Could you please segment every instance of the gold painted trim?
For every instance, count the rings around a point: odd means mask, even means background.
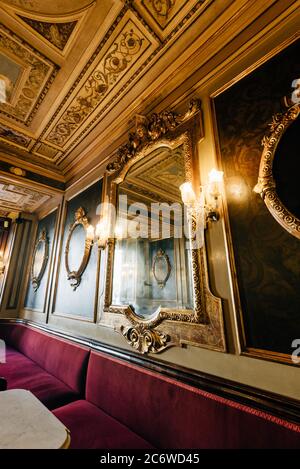
[[[67,273],[67,277],[73,290],[75,291],[81,282],[81,278],[87,266],[91,252],[91,248],[93,244],[93,240],[87,236],[87,230],[89,226],[88,220],[85,213],[84,209],[81,207],[76,210],[75,215],[75,219],[74,223],[70,225],[65,250],[65,265]],[[70,244],[71,238],[75,229],[79,225],[83,226],[86,233],[84,253],[81,263],[77,271],[71,271],[69,265],[69,254]]]
[[[270,213],[281,226],[292,235],[300,240],[300,220],[287,209],[278,196],[276,189],[276,183],[273,174],[273,163],[277,147],[282,137],[290,125],[300,117],[300,104],[294,104],[284,113],[279,113],[273,116],[272,122],[270,125],[270,134],[264,136],[262,141],[263,149],[259,170],[258,182],[254,190],[260,194]]]
[[[31,281],[34,292],[38,290],[41,281],[45,272],[49,257],[49,242],[46,231],[44,228],[39,238],[37,239],[34,250],[32,259],[31,268]],[[35,276],[34,271],[35,259],[38,248],[41,243],[45,246],[44,250],[44,254],[42,264],[39,273]]]

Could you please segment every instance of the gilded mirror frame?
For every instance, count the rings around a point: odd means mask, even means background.
[[[209,284],[205,245],[198,249],[191,249],[192,284],[194,309],[173,309],[160,307],[155,314],[146,319],[137,315],[130,305],[112,305],[113,274],[115,239],[110,238],[107,245],[106,273],[103,315],[101,323],[113,328],[123,336],[128,344],[141,353],[159,353],[169,347],[187,344],[203,347],[219,351],[226,351],[223,317],[222,303],[221,299],[213,295],[209,288]],[[183,116],[170,111],[165,111],[160,114],[154,114],[148,118],[144,116],[137,116],[136,128],[135,133],[129,134],[129,142],[120,148],[116,159],[107,166],[107,189],[110,203],[116,206],[118,185],[123,181],[127,173],[132,166],[158,148],[174,149],[181,147],[184,155],[186,182],[196,182],[198,178],[194,167],[197,142],[203,137],[200,101],[192,101],[187,112]]]
[[[46,229],[44,228],[36,242],[34,249],[33,254],[31,265],[31,283],[34,291],[35,293],[38,289],[46,269],[47,264],[49,257],[49,241],[47,235]],[[38,249],[40,244],[44,245],[44,253],[42,262],[40,270],[38,274],[36,275],[34,271],[35,260]]]
[[[300,118],[300,104],[295,104],[288,108],[286,112],[277,114],[273,117],[268,135],[265,135],[262,141],[263,150],[260,163],[258,181],[254,189],[262,198],[270,213],[281,226],[292,235],[300,240],[300,219],[290,212],[280,199],[277,193],[276,184],[273,173],[273,163],[275,156],[277,147],[282,137],[291,124],[298,118]]]
[[[70,284],[74,291],[77,289],[81,282],[82,276],[88,264],[93,243],[93,240],[88,237],[87,232],[89,224],[85,211],[81,206],[75,211],[74,218],[74,223],[69,226],[69,230],[65,250],[65,266],[67,274],[67,279],[69,280]],[[69,262],[70,242],[75,229],[80,225],[85,229],[84,253],[79,267],[76,271],[70,269]]]

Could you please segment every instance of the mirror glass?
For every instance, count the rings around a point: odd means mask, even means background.
[[[45,241],[39,241],[36,249],[33,264],[33,275],[34,277],[38,277],[42,269],[43,264],[46,253],[46,245]]]
[[[167,147],[161,147],[143,158],[132,166],[121,183],[117,185],[118,213],[115,231],[116,241],[114,259],[112,305],[130,305],[138,316],[146,318],[157,312],[158,308],[179,309],[193,309],[190,254],[187,229],[185,221],[185,212],[179,188],[181,184],[185,182],[185,168],[184,155],[182,147],[171,149]]]
[[[275,156],[273,162],[273,175],[276,185],[276,192],[281,201],[290,212],[300,220],[300,188],[299,179],[300,169],[299,146],[300,124],[300,118],[298,117],[286,130],[280,140],[276,149]]]
[[[84,256],[85,248],[86,231],[82,224],[77,224],[75,227],[70,238],[69,247],[68,259],[69,267],[70,271],[78,271]]]

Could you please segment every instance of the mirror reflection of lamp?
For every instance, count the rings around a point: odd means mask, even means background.
[[[207,221],[218,221],[219,219],[218,201],[221,194],[221,189],[220,185],[223,180],[223,172],[215,169],[212,169],[209,174],[209,183],[205,186],[201,186],[200,195],[198,200],[196,196],[191,183],[187,182],[180,186],[181,195],[183,203],[187,206],[190,212],[198,213],[198,219],[200,214],[200,219],[204,219],[204,223],[206,226]]]
[[[3,251],[0,251],[0,275],[3,275],[5,270],[4,256]]]

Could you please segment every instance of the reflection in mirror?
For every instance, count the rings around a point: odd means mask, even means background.
[[[276,149],[273,164],[273,176],[275,181],[277,193],[279,198],[289,211],[300,220],[300,190],[299,179],[300,169],[299,146],[300,124],[300,118],[298,117],[286,130],[279,142]]]
[[[167,308],[184,310],[193,309],[191,267],[189,245],[185,236],[183,219],[184,209],[179,188],[181,184],[185,182],[185,165],[183,149],[180,145],[176,150],[161,146],[136,163],[131,167],[122,183],[118,184],[118,216],[115,231],[116,240],[114,260],[112,303],[116,305],[130,305],[136,314],[142,318],[147,318],[157,312],[161,308]]]
[[[69,253],[68,257],[69,269],[72,271],[78,271],[85,253],[85,246],[86,232],[84,226],[81,224],[77,224],[74,229],[70,238],[69,247]]]

